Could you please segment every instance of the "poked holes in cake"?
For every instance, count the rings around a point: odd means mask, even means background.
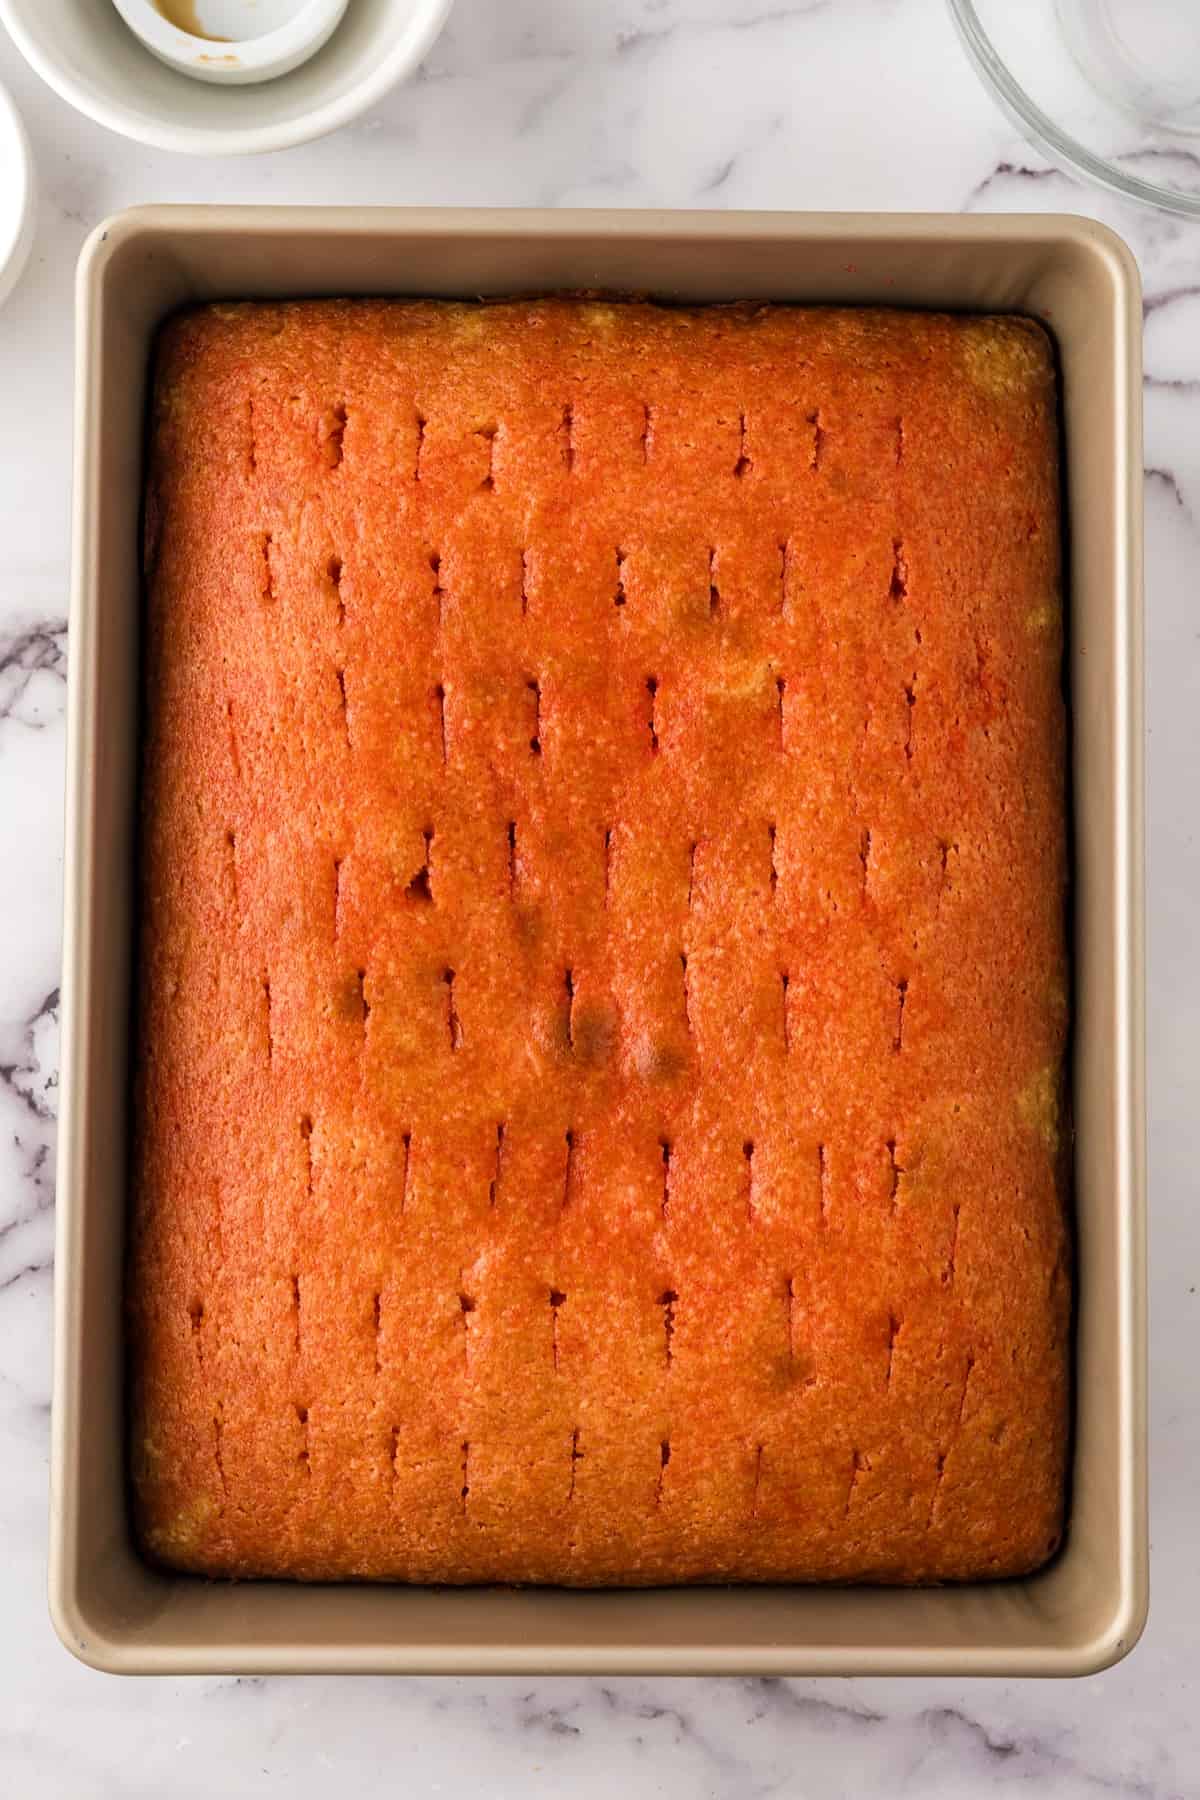
[[[952,855],[957,859],[960,854],[960,845],[951,839],[937,838],[937,844],[939,865],[938,886],[935,907],[935,917],[940,917],[943,901],[947,894],[953,892],[954,882],[950,872],[950,859]]]
[[[444,682],[438,682],[433,691],[433,698],[437,713],[438,731],[441,764],[444,771],[448,766],[447,696],[447,689]]]
[[[915,720],[914,715],[917,702],[917,687],[918,677],[917,672],[913,671],[911,679],[903,684],[903,690],[906,706],[906,723],[904,749],[906,761],[911,762],[914,754],[915,744]]]
[[[336,611],[336,622],[339,628],[345,624],[345,606],[342,588],[344,569],[343,558],[332,554],[326,561],[325,571],[328,582],[333,593]]]
[[[463,1334],[464,1369],[469,1375],[471,1359],[471,1319],[477,1309],[477,1299],[464,1290],[460,1290],[458,1298]],[[460,1282],[463,1278],[462,1271],[460,1271]]]
[[[493,422],[476,428],[474,435],[483,441],[486,448],[487,459],[486,470],[480,482],[481,492],[494,493],[496,486],[495,452],[499,426]]]
[[[433,847],[435,835],[434,827],[430,824],[425,827],[422,834],[424,850],[422,863],[408,883],[405,890],[405,899],[411,905],[430,906],[434,903],[433,880]]]
[[[848,1518],[862,1475],[872,1472],[872,1464],[869,1456],[855,1448],[852,1454],[851,1466],[847,1494],[844,1506],[843,1519]]]
[[[956,1434],[961,1431],[965,1419],[968,1395],[971,1381],[976,1362],[974,1352],[969,1350],[966,1359],[963,1382],[956,1419],[955,1428]]]
[[[746,413],[742,411],[739,415],[739,445],[737,458],[733,470],[735,479],[741,480],[753,471],[753,461],[749,450]]]
[[[894,1054],[899,1054],[903,1051],[906,1009],[910,984],[907,978],[901,978],[895,983],[896,1001],[896,1022],[892,1048]]]
[[[575,429],[575,411],[573,403],[569,402],[563,406],[558,430],[560,453],[568,474],[573,473],[576,460]]]
[[[232,827],[227,827],[224,834],[226,878],[229,894],[229,902],[235,921],[240,915],[239,874],[236,833]]]
[[[815,408],[806,415],[806,421],[812,429],[810,460],[810,468],[813,473],[820,472],[825,455],[827,434],[823,425],[820,408]]]
[[[893,560],[889,591],[889,598],[896,604],[902,604],[908,600],[908,568],[902,540],[896,536],[893,540]]]
[[[575,1045],[574,1015],[576,998],[574,971],[568,967],[564,973],[564,1033],[568,1050],[574,1053]]]
[[[764,1443],[755,1444],[755,1452],[751,1504],[750,1512],[752,1520],[758,1521],[759,1513],[759,1506],[765,1448]]]
[[[668,1371],[672,1368],[674,1360],[674,1338],[676,1326],[676,1310],[679,1298],[678,1291],[669,1287],[660,1294],[657,1303],[662,1310],[662,1325],[664,1341],[664,1355],[665,1365]]]
[[[671,1459],[672,1451],[670,1439],[664,1439],[660,1442],[659,1453],[659,1463],[654,1502],[656,1509],[663,1505],[667,1471]]]
[[[276,603],[278,596],[274,558],[275,538],[270,530],[259,533],[257,545],[257,557],[258,589],[263,602]]]
[[[893,560],[889,589],[889,597],[894,606],[907,606],[909,601],[909,568],[903,540],[897,536],[892,539]],[[915,669],[909,680],[902,685],[907,708],[905,741],[904,748],[906,760],[911,761],[914,749],[914,713],[918,675]],[[916,647],[920,648],[923,642],[920,627],[914,623],[913,640]]]
[[[860,886],[860,902],[865,905],[868,896],[872,835],[870,827],[864,827],[860,834],[858,857],[861,871]]]
[[[889,1312],[888,1319],[888,1333],[885,1390],[890,1394],[894,1370],[895,1355],[901,1332],[902,1324],[899,1318],[893,1313]]]
[[[328,468],[339,468],[344,458],[344,441],[348,418],[348,410],[344,401],[338,401],[327,410],[320,421],[319,438],[322,459]]]
[[[213,1456],[224,1503],[228,1498],[228,1484],[224,1460],[224,1401],[219,1398],[215,1401],[213,1415]]]
[[[955,1278],[961,1226],[961,1202],[955,1200],[952,1209],[952,1225],[951,1238],[946,1263],[941,1273],[940,1280],[942,1286],[949,1287],[953,1285]]]
[[[895,1139],[888,1139],[886,1145],[889,1162],[889,1211],[894,1218],[899,1208],[900,1182],[906,1171],[903,1165],[899,1164],[897,1156],[897,1143]]]
[[[560,1360],[559,1335],[559,1309],[566,1303],[567,1293],[552,1286],[549,1290],[549,1302],[551,1317],[551,1353],[552,1367],[555,1373],[559,1371]]]
[[[542,691],[540,679],[528,674],[525,679],[525,685],[531,717],[529,744],[531,754],[539,758],[543,752],[542,731]]]
[[[306,1479],[311,1477],[311,1453],[309,1422],[309,1409],[306,1405],[296,1404],[295,1409],[296,1418],[300,1429],[300,1445],[297,1458]]]
[[[438,631],[440,632],[443,626],[446,591],[443,576],[442,558],[439,550],[430,551],[428,561],[432,578],[431,593],[435,611]]]
[[[785,1278],[783,1286],[784,1322],[786,1349],[785,1381],[788,1386],[797,1385],[803,1389],[815,1386],[817,1380],[816,1369],[808,1327],[797,1295],[795,1278],[790,1275]]]
[[[457,972],[449,966],[443,969],[441,978],[445,991],[446,1022],[450,1051],[456,1054],[463,1046],[464,1037],[456,993]]]
[[[932,1529],[936,1521],[937,1510],[941,1495],[949,1450],[939,1450],[935,1459],[935,1476],[925,1526],[927,1532]]]
[[[489,1209],[495,1208],[500,1195],[506,1127],[505,1122],[497,1122],[494,1150],[494,1159],[493,1172],[489,1182],[488,1199]]]
[[[645,688],[648,699],[648,715],[647,722],[651,755],[658,755],[660,748],[658,709],[659,681],[657,676],[651,675],[646,678]]]
[[[191,1339],[198,1367],[203,1372],[204,1364],[204,1335],[205,1306],[202,1297],[194,1296],[188,1304],[188,1315]]]
[[[312,1143],[313,1129],[313,1120],[310,1114],[305,1114],[300,1117],[299,1130],[303,1148],[305,1179],[305,1198],[311,1201],[314,1194],[314,1167]],[[298,1277],[294,1278],[296,1285],[294,1293],[294,1302],[297,1322],[299,1314]],[[297,1345],[298,1343],[298,1323],[297,1325]]]

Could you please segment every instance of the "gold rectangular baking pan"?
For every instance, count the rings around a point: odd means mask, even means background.
[[[1083,218],[724,213],[510,212],[184,207],[130,210],[95,231],[79,262],[64,951],[50,1570],[50,1607],[62,1640],[87,1663],[120,1672],[496,1672],[1077,1674],[1107,1666],[1137,1641],[1147,1606],[1144,1189],[1140,291],[1136,265],[1119,238]],[[177,305],[209,298],[371,294],[469,296],[561,289],[629,290],[693,302],[742,298],[1027,311],[1049,325],[1061,360],[1070,554],[1068,675],[1073,728],[1075,1201],[1078,1255],[1074,1453],[1068,1538],[1053,1563],[1032,1578],[927,1591],[788,1587],[589,1592],[211,1583],[154,1572],[134,1552],[127,1517],[121,1288],[125,1215],[139,634],[139,515],[148,357],[156,325]]]

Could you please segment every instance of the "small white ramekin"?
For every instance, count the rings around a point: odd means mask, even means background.
[[[158,148],[207,155],[229,155],[285,149],[335,130],[378,102],[390,87],[412,72],[440,33],[453,0],[355,0],[321,48],[274,79],[243,83],[199,81],[170,67],[133,34],[111,0],[0,0],[0,19],[29,64],[69,104],[107,128]]]
[[[131,31],[164,64],[195,79],[213,83],[242,85],[279,78],[315,54],[329,38],[345,13],[347,0],[306,0],[285,23],[273,30],[234,41],[216,41],[194,35],[168,20],[153,0],[111,0]]]

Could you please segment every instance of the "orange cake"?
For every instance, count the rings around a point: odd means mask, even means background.
[[[1027,320],[782,307],[674,309],[579,299],[495,304],[352,302],[212,306],[174,319],[159,347],[147,509],[146,702],[134,1214],[130,1277],[133,1490],[140,1543],[161,1564],[213,1575],[610,1585],[741,1580],[926,1582],[1027,1572],[1053,1552],[1062,1526],[1068,1407],[1067,1133],[1059,1111],[1067,1011],[1064,723],[1055,385],[1047,338]]]

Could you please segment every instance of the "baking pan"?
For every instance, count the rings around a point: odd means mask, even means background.
[[[1144,1188],[1140,283],[1132,256],[1113,233],[1083,218],[693,213],[486,212],[188,207],[126,211],[96,230],[83,251],[78,280],[73,588],[71,597],[61,1119],[49,1601],[62,1640],[89,1664],[124,1672],[490,1672],[1078,1674],[1109,1665],[1137,1641],[1147,1606]],[[689,301],[741,298],[1026,311],[1048,323],[1061,359],[1070,553],[1068,679],[1073,722],[1077,1367],[1071,1508],[1065,1548],[1032,1578],[932,1590],[788,1587],[592,1592],[210,1583],[151,1570],[133,1550],[126,1510],[121,1284],[125,1211],[139,628],[139,513],[147,368],[156,325],[179,304],[216,297],[340,294],[480,295],[581,288],[630,290]]]

